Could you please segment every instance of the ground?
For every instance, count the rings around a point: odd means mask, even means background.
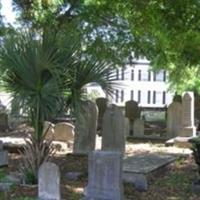
[[[132,184],[124,184],[124,188],[125,200],[200,200],[199,194],[195,194],[192,190],[192,184],[194,180],[198,178],[197,167],[194,161],[190,150],[173,147],[165,147],[163,143],[156,143],[137,141],[132,140],[126,143],[126,156],[134,155],[139,154],[146,154],[154,152],[165,153],[169,153],[177,155],[177,159],[175,162],[160,170],[150,178],[149,188],[147,192],[137,192]],[[61,171],[61,192],[63,200],[80,200],[82,196],[84,187],[87,185],[87,156],[75,156],[71,154],[69,148],[69,152],[62,152],[55,155],[52,159],[59,167]],[[0,200],[32,200],[36,199],[37,195],[37,186],[24,186],[13,186],[9,192],[0,192]],[[20,158],[19,154],[11,153],[9,155],[9,164],[8,168],[5,168],[6,173],[15,172],[19,170]],[[78,180],[72,181],[66,178],[66,172],[78,171],[82,173]],[[98,138],[97,144],[99,145],[100,141]]]

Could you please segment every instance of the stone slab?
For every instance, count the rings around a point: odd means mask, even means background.
[[[8,151],[4,150],[1,150],[0,153],[0,167],[7,166],[8,164]]]
[[[148,188],[148,178],[151,174],[176,160],[176,157],[172,155],[168,154],[164,154],[152,153],[153,154],[137,155],[125,158],[123,164],[123,180],[124,182],[133,183],[136,189],[140,191],[146,191]]]

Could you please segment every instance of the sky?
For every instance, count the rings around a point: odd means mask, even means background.
[[[4,17],[5,17],[4,20],[7,24],[8,23],[14,24],[15,20],[15,15],[16,15],[12,10],[12,0],[1,0],[2,7],[1,12]]]

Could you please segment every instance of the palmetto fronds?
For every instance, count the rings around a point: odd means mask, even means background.
[[[51,32],[48,32],[42,35],[28,32],[21,32],[19,33],[6,37],[0,50],[0,66],[1,82],[6,90],[11,93],[16,104],[18,104],[23,111],[27,113],[32,125],[35,129],[35,133],[28,141],[23,153],[24,156],[22,164],[24,169],[30,169],[30,174],[36,177],[39,166],[47,159],[51,153],[50,143],[49,143],[43,139],[43,126],[45,121],[52,117],[67,106],[76,107],[77,103],[81,100],[84,86],[92,82],[96,82],[105,90],[110,94],[112,91],[112,83],[114,79],[112,76],[112,66],[104,62],[94,59],[80,59],[80,49],[77,50],[78,45],[65,42],[60,40],[59,35]]]

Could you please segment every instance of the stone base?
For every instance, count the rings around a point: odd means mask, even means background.
[[[180,148],[191,148],[192,146],[192,144],[188,141],[194,137],[182,137],[178,136],[180,137],[176,137],[169,140],[165,142],[165,146],[176,146]]]
[[[184,127],[181,129],[181,133],[180,136],[187,137],[195,137],[196,135],[196,127],[194,126],[190,126],[192,127]]]
[[[176,138],[172,138],[170,139],[165,142],[165,146],[167,147],[175,145],[174,144],[174,139]]]
[[[136,189],[137,190],[143,192],[143,191],[147,191],[148,189],[148,179],[147,175],[140,173],[124,172],[123,175],[123,181],[127,183],[133,183]]]
[[[124,200],[124,198],[121,191],[119,190],[120,191],[115,190],[117,191],[107,190],[107,191],[105,190],[100,193],[102,194],[99,194],[99,191],[95,188],[91,188],[91,191],[88,192],[86,187],[84,192],[85,198],[84,196],[84,200]]]
[[[174,140],[174,145],[181,148],[191,148],[192,146],[192,144],[188,141],[194,137],[176,137]]]

